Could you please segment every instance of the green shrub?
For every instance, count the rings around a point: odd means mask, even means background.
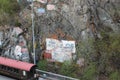
[[[90,65],[85,68],[85,72],[84,70],[83,76],[80,77],[82,77],[81,80],[96,80],[97,72],[96,64],[94,63],[90,63]]]
[[[60,70],[60,74],[67,76],[74,77],[78,76],[76,75],[76,71],[78,71],[78,69],[75,63],[71,63],[67,61],[63,63]]]
[[[46,60],[42,60],[40,61],[39,61],[37,65],[40,70],[42,70],[46,71],[47,69],[47,61]]]
[[[12,23],[16,21],[16,19],[15,19],[17,14],[20,10],[20,6],[18,5],[17,0],[0,0],[0,25],[7,25],[14,24]]]
[[[120,73],[119,75],[118,71],[114,71],[116,72],[112,72],[109,77],[110,80],[120,80],[120,75],[119,77]]]

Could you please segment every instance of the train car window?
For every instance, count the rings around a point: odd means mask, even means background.
[[[3,65],[1,65],[1,69],[3,69]]]
[[[7,66],[7,70],[12,72],[14,70],[12,68],[8,67]]]
[[[6,70],[6,66],[2,65],[1,69],[2,68],[4,70]]]
[[[13,71],[13,68],[10,68],[10,71]]]
[[[1,66],[0,64],[0,68],[1,70]]]
[[[15,74],[16,73],[19,73],[19,70],[18,69],[14,69]]]
[[[10,67],[7,67],[7,70],[10,71]]]
[[[5,70],[7,70],[7,66],[5,66]]]
[[[1,69],[3,69],[3,65],[1,65]]]
[[[8,67],[6,66],[5,70],[8,70]]]

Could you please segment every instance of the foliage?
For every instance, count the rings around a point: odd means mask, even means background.
[[[90,55],[94,53],[95,53],[94,46],[93,45],[94,39],[87,39],[87,40],[79,42],[76,47],[77,58],[78,60],[81,56],[82,57],[86,59],[90,59]]]
[[[120,69],[120,44],[119,46],[120,42],[120,35],[115,33],[108,34],[107,32],[102,32],[101,34],[103,38],[102,39],[90,40],[84,42],[79,44],[79,45],[77,49],[79,54],[79,57],[82,57],[80,56],[84,57],[86,62],[85,63],[86,65],[84,69],[86,71],[83,73],[83,77],[81,77],[81,79],[86,80],[94,80],[96,76],[101,77],[100,75],[103,75],[109,77],[109,73],[110,75],[111,73],[112,72],[117,69],[119,74],[120,72],[119,73]],[[115,74],[112,74],[112,78],[113,77],[117,77],[119,75]]]
[[[46,72],[47,68],[47,61],[46,60],[42,60],[37,63],[39,64],[37,64],[39,69],[41,70],[45,70]]]
[[[95,61],[99,64],[97,65],[98,67],[98,71],[101,76],[101,74],[104,75],[109,76],[110,73],[117,69],[119,72],[120,70],[120,64],[119,66],[120,62],[119,64],[120,60],[120,52],[119,48],[120,50],[120,44],[119,46],[120,42],[120,35],[118,34],[113,33],[111,34],[107,34],[105,31],[103,34],[102,32],[103,39],[99,40],[101,39],[96,40],[94,46],[95,46],[96,54],[99,53],[99,55],[98,60]]]
[[[18,6],[17,0],[16,1],[14,0],[0,0],[0,15],[1,13],[0,18],[0,25],[12,24],[13,22],[13,20],[16,21],[14,20],[16,16],[16,12],[17,14],[20,9],[19,4]]]
[[[14,0],[0,0],[0,12],[3,12],[11,14],[16,13],[18,10],[19,12],[19,7],[17,3],[17,0],[16,1]]]
[[[82,77],[81,80],[96,80],[97,72],[97,68],[95,63],[90,63],[85,69],[83,74],[84,75],[80,77]]]
[[[76,75],[77,71],[79,71],[79,70],[78,66],[74,63],[71,63],[67,61],[62,64],[62,65],[59,73],[66,76],[74,77],[78,77],[77,73]]]
[[[118,75],[120,75],[118,71],[114,71],[116,72],[112,72],[110,75],[109,79],[112,80],[119,80],[120,78],[120,76]]]
[[[106,36],[101,40],[97,40],[96,43],[97,47],[96,45],[96,51],[97,49],[100,53],[101,55],[100,59],[101,57],[101,61],[103,58],[105,61],[105,58],[108,63],[110,60],[110,62],[114,60],[120,61],[118,60],[120,60],[119,56],[120,50],[120,44],[119,46],[120,42],[120,35],[118,34],[110,34],[112,35],[103,34]],[[113,56],[115,58],[112,60]],[[116,65],[118,64],[113,64]]]

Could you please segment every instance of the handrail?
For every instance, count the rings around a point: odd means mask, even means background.
[[[50,72],[44,71],[42,70],[36,69],[37,72],[43,74],[41,76],[46,78],[52,80],[51,78],[55,78],[57,80],[80,80],[78,79],[66,76],[60,75],[61,74],[57,74]]]

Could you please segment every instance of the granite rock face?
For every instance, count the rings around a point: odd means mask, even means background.
[[[83,39],[84,36],[85,40],[87,37],[96,37],[100,38],[101,37],[99,31],[103,28],[111,28],[111,30],[115,32],[119,32],[120,20],[120,7],[119,5],[120,1],[118,0],[47,0],[47,2],[45,3],[38,2],[34,2],[34,12],[38,11],[38,8],[40,12],[36,14],[35,12],[35,19],[34,17],[35,22],[36,34],[45,38],[48,37],[58,38],[63,39],[70,39],[79,40]],[[24,20],[29,21],[27,16],[26,19],[23,15]],[[29,11],[32,9],[26,8],[27,9],[23,11]],[[52,5],[52,7],[50,7],[47,5]],[[30,14],[32,14],[28,12],[28,16]]]

